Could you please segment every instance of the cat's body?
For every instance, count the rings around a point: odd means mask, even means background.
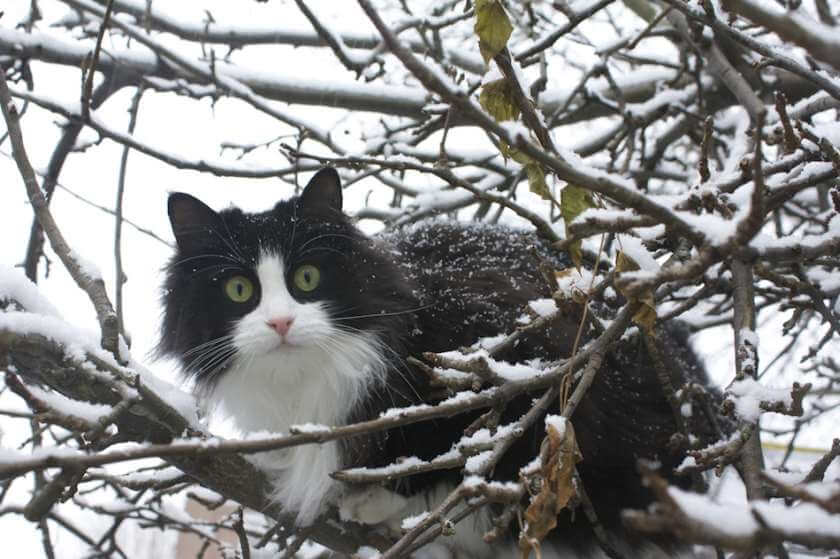
[[[178,357],[201,395],[222,405],[242,431],[287,432],[292,425],[338,425],[379,416],[386,409],[425,402],[433,392],[426,375],[406,365],[406,357],[426,351],[439,352],[470,345],[479,338],[512,331],[529,301],[550,296],[549,286],[537,271],[540,259],[561,267],[563,258],[529,234],[500,227],[431,223],[414,226],[373,240],[362,235],[341,212],[341,193],[337,174],[331,168],[318,173],[300,196],[261,214],[244,214],[235,208],[216,213],[188,195],[171,195],[169,211],[179,250],[168,269],[161,353]],[[634,470],[638,457],[660,460],[667,470],[682,458],[667,445],[675,430],[673,414],[639,339],[624,339],[607,358],[598,377],[572,419],[584,459],[578,468],[602,522],[617,530],[619,508],[645,506],[649,499]],[[257,460],[276,479],[276,499],[305,525],[329,504],[338,502],[345,490],[328,475],[347,466],[380,466],[411,455],[427,460],[448,450],[482,410],[445,419],[418,423],[383,433],[320,445],[307,445],[263,455]],[[557,359],[570,355],[580,316],[571,311],[548,330],[526,337],[502,358],[517,362],[528,358]],[[536,428],[524,434],[495,468],[494,477],[515,480],[518,469],[536,455],[543,432]],[[441,471],[408,478],[389,488],[404,495],[433,494],[461,479],[458,471]],[[683,340],[668,333],[663,341],[682,375],[702,380],[704,374]],[[558,529],[558,537],[581,550],[592,546],[592,533],[580,513],[574,522],[565,516]],[[514,421],[530,407],[531,395],[510,401],[502,421]],[[401,511],[402,500],[395,497],[395,514],[410,514],[418,499]]]

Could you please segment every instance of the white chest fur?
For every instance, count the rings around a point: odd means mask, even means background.
[[[282,260],[277,255],[265,254],[256,269],[262,293],[259,305],[237,322],[233,331],[233,343],[237,351],[233,364],[216,385],[212,398],[243,432],[287,433],[292,425],[318,424],[331,426],[342,423],[370,386],[381,379],[386,367],[377,337],[360,331],[349,331],[335,325],[321,302],[301,303],[292,297],[285,283]],[[298,524],[304,525],[312,521],[335,491],[335,485],[329,474],[341,467],[337,443],[326,443],[322,445],[307,445],[257,455],[254,461],[274,479],[276,489],[273,496],[285,509],[298,512]],[[292,318],[293,323],[283,338],[267,324],[278,316]]]

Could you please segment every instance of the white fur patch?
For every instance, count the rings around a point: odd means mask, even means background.
[[[221,378],[211,397],[243,432],[287,433],[291,425],[312,423],[328,425],[342,424],[369,386],[383,377],[386,366],[377,337],[364,333],[350,333],[334,326],[322,302],[301,303],[293,298],[286,285],[282,258],[273,254],[262,254],[256,269],[262,293],[259,305],[235,324],[232,334],[237,354],[231,367]],[[329,474],[340,468],[339,450],[335,441],[320,445],[311,444],[256,455],[254,462],[272,476],[275,484],[274,498],[287,510],[297,511],[297,524],[307,525],[321,512],[326,502],[336,496],[337,488]],[[280,317],[294,318],[293,323],[284,338],[268,325],[268,321]]]
[[[339,517],[344,521],[351,521],[362,524],[371,525],[376,525],[402,518],[409,500],[404,497],[379,485],[372,485],[357,491],[351,491],[344,494],[339,502]]]

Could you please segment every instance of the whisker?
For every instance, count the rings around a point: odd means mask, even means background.
[[[368,318],[382,316],[395,316],[412,313],[432,307],[437,303],[429,303],[429,304],[420,306],[415,308],[392,312],[385,312],[375,313],[345,317],[336,317],[332,319],[336,321],[349,320],[363,318]]]
[[[349,255],[337,250],[330,247],[315,247],[301,253],[300,252],[296,253],[296,258],[302,258],[306,255],[314,252],[323,251],[332,252],[346,259],[350,257]]]
[[[357,240],[352,237],[348,235],[344,234],[336,233],[324,233],[326,234],[319,235],[312,238],[303,243],[296,251],[296,255],[300,253],[305,247],[314,242],[321,239],[333,237],[342,238],[355,242]]]
[[[292,230],[288,243],[285,248],[284,252],[287,254],[291,254],[291,249],[294,245],[294,240],[296,232],[298,222],[297,215],[298,204],[293,204],[292,226]]]
[[[224,225],[227,238],[221,235],[222,234],[214,229],[212,230],[230,250],[236,256],[240,259],[243,264],[247,264],[247,260],[241,252],[238,246],[234,240],[231,232],[228,227],[226,222],[222,221],[223,225]]]
[[[380,340],[376,337],[378,349],[386,353],[390,353],[392,357],[387,360],[387,365],[391,367],[397,373],[416,396],[418,401],[423,399],[412,382],[408,367],[403,357],[392,348]],[[357,335],[367,333],[363,330],[345,325],[335,325],[336,329],[343,332],[347,335]],[[407,396],[393,387],[386,384],[384,389],[398,393],[405,401],[412,401]]]
[[[195,255],[183,258],[177,261],[172,263],[172,266],[178,266],[186,263],[190,261],[198,259],[211,258],[216,258],[230,261],[242,266],[242,262],[228,255],[220,253],[204,253],[206,254]]]
[[[210,340],[195,346],[185,352],[182,356],[186,357],[196,352],[207,348],[210,346],[226,343],[232,340],[233,336],[231,335],[225,335]]]
[[[227,349],[233,347],[231,344],[225,343],[220,343],[209,346],[198,353],[198,354],[195,358],[191,360],[191,365],[194,364],[200,363],[205,360],[210,356]]]
[[[185,372],[192,376],[212,378],[218,373],[237,352],[236,347],[228,346],[207,354],[202,355],[201,358],[186,368]]]

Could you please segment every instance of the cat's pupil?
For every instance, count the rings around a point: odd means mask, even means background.
[[[244,290],[244,287],[242,283],[241,282],[236,285],[237,294],[241,296]]]
[[[311,273],[307,271],[308,272],[304,272],[304,280],[306,284],[312,283],[311,282]]]

